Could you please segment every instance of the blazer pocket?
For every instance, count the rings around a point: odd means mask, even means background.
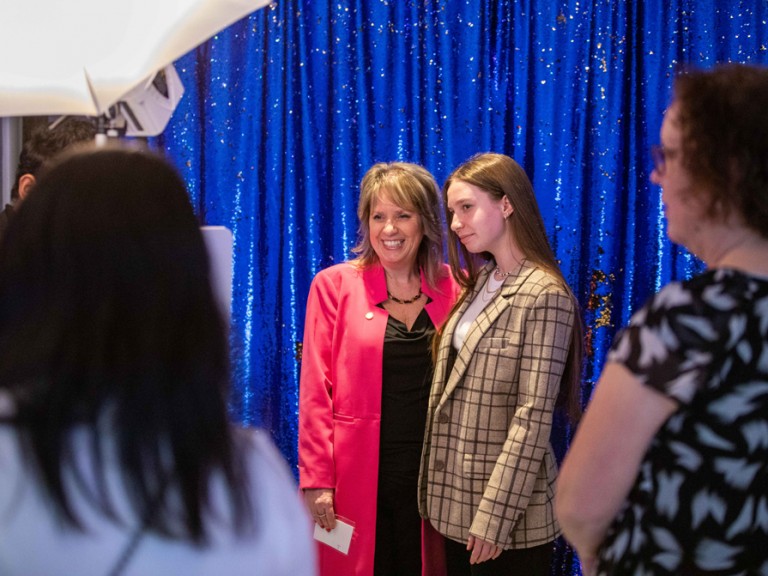
[[[487,480],[491,475],[497,463],[497,459],[488,455],[465,454],[463,460],[463,475],[468,478],[473,479],[478,479]]]
[[[493,350],[501,350],[506,349],[509,345],[509,340],[505,338],[499,337],[483,337],[478,344],[477,349],[480,350],[490,351]]]
[[[358,419],[353,416],[336,412],[333,416],[334,421],[338,422],[349,423],[353,423]]]
[[[483,378],[482,382],[478,385],[490,393],[509,394],[511,388],[516,389],[519,369],[519,358],[523,348],[518,345],[513,345],[507,338],[497,337],[488,337],[481,340],[475,352],[477,357],[473,359],[473,365],[481,367],[482,372],[474,374]]]
[[[465,454],[463,459],[461,487],[464,494],[469,496],[472,506],[477,506],[479,500],[485,492],[490,478],[496,464],[496,460],[487,455],[479,455]]]

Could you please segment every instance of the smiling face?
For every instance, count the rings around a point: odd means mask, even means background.
[[[679,104],[673,103],[665,114],[660,133],[661,144],[664,150],[664,164],[653,170],[650,177],[651,181],[662,187],[662,197],[667,225],[667,235],[671,241],[686,246],[689,250],[696,251],[700,240],[701,230],[700,224],[706,219],[702,196],[693,190],[693,181],[689,172],[684,166],[681,149],[683,135],[679,120]]]
[[[468,251],[475,253],[488,252],[496,257],[509,246],[508,236],[509,232],[504,216],[505,208],[509,211],[508,202],[505,197],[499,200],[495,199],[488,193],[477,186],[458,180],[450,185],[446,193],[448,209],[451,215],[450,226],[452,232],[457,235]]]
[[[424,234],[420,215],[414,210],[407,209],[394,203],[386,190],[382,190],[372,204],[369,219],[370,241],[373,249],[382,265],[387,269],[411,270],[416,267],[417,256]]]

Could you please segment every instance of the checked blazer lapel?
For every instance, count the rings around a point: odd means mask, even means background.
[[[458,353],[452,369],[449,375],[438,405],[442,405],[451,395],[462,380],[473,356],[483,337],[503,312],[511,305],[510,300],[519,290],[531,274],[535,268],[525,260],[519,273],[512,281],[507,280],[495,296],[481,312],[472,324]],[[452,316],[445,329],[445,337],[441,339],[438,364],[436,371],[440,381],[446,381],[445,372],[454,332],[460,319],[472,301],[484,287],[488,277],[493,271],[496,265],[491,260],[480,272],[472,293],[465,299],[457,313]]]

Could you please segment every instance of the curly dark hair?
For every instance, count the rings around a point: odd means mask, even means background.
[[[709,216],[728,216],[733,210],[743,218],[747,226],[764,237],[768,237],[768,109],[768,68],[754,65],[736,64],[723,64],[708,70],[685,69],[675,78],[673,99],[678,104],[679,118],[682,134],[682,160],[700,194],[704,194],[709,206]]]
[[[15,180],[11,192],[12,198],[16,199],[19,195],[18,183],[20,178],[27,173],[36,177],[43,166],[57,155],[74,144],[94,141],[96,129],[92,121],[68,117],[52,128],[46,126],[35,129],[27,140],[23,144],[17,167]]]

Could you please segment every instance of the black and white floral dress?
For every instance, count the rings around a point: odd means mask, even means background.
[[[629,326],[618,336],[607,359],[624,365],[647,385],[679,402],[679,410],[663,425],[649,447],[632,490],[600,549],[598,575],[768,575],[768,278],[751,276],[734,270],[720,269],[709,271],[689,281],[667,285],[633,316]]]

